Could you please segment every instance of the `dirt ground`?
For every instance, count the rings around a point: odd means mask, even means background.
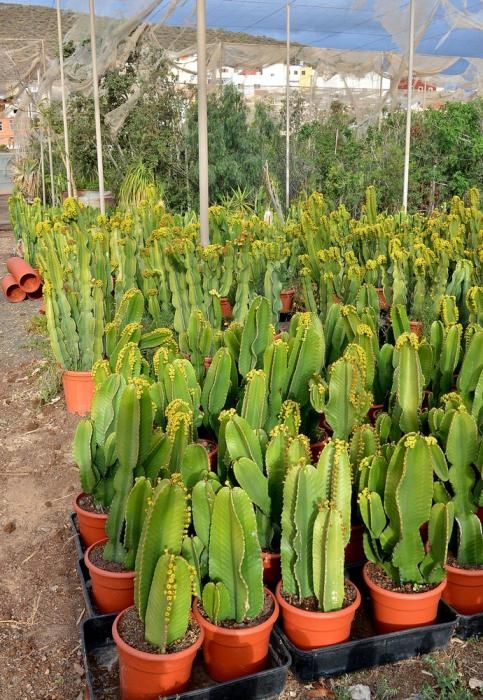
[[[67,415],[62,397],[46,405],[41,404],[40,394],[46,395],[40,380],[45,366],[41,351],[29,337],[27,329],[31,319],[37,313],[38,303],[29,301],[18,304],[7,304],[2,295],[0,302],[0,700],[48,699],[53,700],[82,700],[84,687],[84,673],[79,642],[79,628],[84,612],[83,601],[75,570],[75,551],[67,521],[73,495],[78,491],[77,473],[71,458],[71,443],[77,419]],[[483,679],[482,642],[453,640],[448,650],[431,656],[442,670],[443,681],[426,659],[408,661],[324,682],[304,686],[291,677],[282,696],[283,700],[308,700],[312,698],[349,698],[346,688],[356,683],[369,684],[373,698],[402,700],[423,692],[420,698],[452,698],[460,700],[480,696],[478,690],[469,691],[469,681]],[[14,246],[11,234],[0,232],[0,274],[4,273],[3,263]],[[445,684],[455,690],[446,695],[441,688]]]

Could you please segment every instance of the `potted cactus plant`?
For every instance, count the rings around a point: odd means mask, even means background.
[[[194,659],[204,639],[203,630],[191,613],[192,594],[197,590],[197,571],[181,554],[190,522],[190,512],[187,502],[188,497],[180,476],[176,474],[159,482],[153,490],[148,480],[138,479],[134,488],[139,490],[139,499],[131,506],[138,519],[129,531],[128,553],[135,558],[135,584],[134,605],[120,612],[113,624],[113,636],[119,653],[121,693],[132,700],[154,700],[159,697],[182,692],[189,680]],[[143,523],[138,522],[142,512],[144,516]]]
[[[442,598],[462,614],[469,615],[483,612],[483,543],[482,524],[477,514],[478,506],[483,503],[483,487],[481,473],[483,462],[482,444],[475,419],[463,405],[453,412],[446,440],[446,454],[450,464],[449,475],[449,484],[439,483],[435,485],[435,497],[443,503],[453,503],[455,515],[455,550],[450,555],[446,566],[447,584]]]
[[[270,591],[263,588],[261,550],[257,535],[256,519],[253,505],[246,493],[239,487],[224,486],[218,489],[208,508],[204,499],[199,502],[193,500],[193,516],[197,534],[206,546],[207,535],[208,578],[203,585],[200,599],[195,600],[193,608],[195,618],[204,631],[203,655],[206,668],[210,677],[217,681],[225,681],[261,671],[265,665],[268,654],[270,634],[279,612],[278,604]]]
[[[352,621],[361,601],[360,595],[353,583],[344,580],[344,550],[350,538],[351,484],[351,470],[346,442],[333,438],[326,446],[320,456],[317,467],[301,462],[290,469],[285,480],[283,501],[281,554],[282,558],[282,579],[277,587],[276,594],[281,610],[284,631],[295,646],[301,649],[312,649],[342,642],[349,638]]]
[[[436,619],[439,600],[446,585],[445,568],[449,540],[453,524],[453,504],[433,503],[433,473],[444,482],[448,479],[448,469],[445,457],[435,438],[409,433],[401,438],[389,462],[386,478],[369,478],[369,483],[359,495],[359,508],[365,526],[364,549],[368,561],[363,570],[364,580],[369,589],[376,626],[383,633],[431,624]],[[426,550],[419,530],[425,523],[429,523],[428,531],[429,537]]]

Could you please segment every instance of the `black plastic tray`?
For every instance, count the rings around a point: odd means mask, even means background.
[[[69,517],[69,522],[73,535],[74,542],[79,559],[83,557],[86,548],[83,543],[81,539],[80,533],[78,527],[78,522],[76,513],[71,513]]]
[[[79,578],[85,603],[86,617],[95,617],[101,615],[95,604],[92,595],[92,585],[89,572],[83,557],[76,562],[76,568]]]
[[[441,600],[438,610],[437,620],[433,625],[385,634],[374,634],[340,644],[307,651],[299,649],[293,645],[283,631],[281,620],[276,625],[275,632],[292,657],[292,669],[302,681],[310,682],[322,677],[328,677],[394,662],[413,657],[446,647],[455,629],[457,622],[457,615]],[[357,614],[368,622],[370,604],[367,597]]]
[[[198,655],[193,668],[193,677],[199,679],[201,687],[190,689],[183,693],[170,696],[162,700],[265,700],[278,697],[284,688],[291,659],[289,654],[277,635],[272,633],[269,651],[269,661],[267,670],[226,683],[216,683],[207,676],[203,667],[201,654]],[[116,700],[120,697],[116,647],[113,641],[111,629],[116,615],[105,615],[85,620],[81,629],[81,638],[86,670],[87,696],[90,700]],[[100,669],[105,689],[99,689],[96,677]]]
[[[483,612],[471,615],[464,615],[457,613],[453,608],[449,608],[457,615],[457,622],[455,634],[459,638],[465,640],[471,637],[476,637],[483,636]]]

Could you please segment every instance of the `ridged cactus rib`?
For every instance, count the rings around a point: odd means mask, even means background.
[[[124,562],[124,566],[129,570],[134,569],[137,551],[144,521],[145,516],[148,506],[148,501],[152,498],[153,490],[149,480],[143,477],[138,477],[128,497],[126,507],[126,525],[124,538],[124,542],[127,552]]]
[[[225,429],[225,438],[227,450],[232,461],[234,461],[242,457],[246,457],[254,461],[258,466],[261,471],[263,471],[263,457],[259,439],[254,431],[245,419],[235,414],[228,419]]]
[[[345,546],[349,542],[351,530],[351,500],[352,496],[351,475],[351,469],[347,443],[340,440],[331,440],[324,448],[319,458],[317,468],[322,480],[321,489],[323,502],[328,501],[339,512],[341,525],[341,536]]]
[[[403,432],[408,433],[417,431],[419,427],[418,412],[422,403],[423,389],[423,377],[418,352],[419,343],[415,334],[404,334],[399,337],[396,346],[396,350],[398,357],[398,365],[395,377],[397,400],[401,409],[400,426]]]
[[[243,330],[241,339],[239,359],[239,371],[242,376],[246,376],[250,370],[257,368],[261,363],[269,338],[270,306],[267,299],[263,297],[256,297],[250,307],[246,321]]]
[[[155,569],[151,585],[145,617],[145,640],[159,648],[161,653],[165,653],[167,646],[185,635],[189,624],[193,584],[193,573],[192,568],[183,557],[167,553],[160,556]]]
[[[79,469],[79,475],[83,491],[88,494],[93,492],[97,482],[97,478],[93,468],[91,447],[93,432],[92,422],[86,418],[78,423],[74,439],[73,450],[73,457]]]
[[[196,484],[192,491],[192,501],[193,521],[194,527],[198,537],[206,548],[209,546],[210,536],[210,531],[213,508],[216,494],[222,485],[216,480],[204,479]]]
[[[304,406],[309,400],[309,380],[315,374],[319,373],[323,366],[325,354],[325,339],[322,324],[315,314],[306,313],[297,315],[295,336],[290,343],[287,372],[282,391],[283,399],[292,399]]]
[[[453,528],[454,514],[454,508],[452,502],[446,504],[440,503],[434,504],[431,510],[428,529],[428,540],[429,544],[428,551],[420,567],[425,580],[431,583],[439,583],[446,575],[445,567],[449,542]]]
[[[225,348],[220,348],[215,354],[206,375],[201,395],[201,404],[205,413],[205,423],[209,423],[216,432],[217,417],[225,406],[230,388],[231,384],[231,376],[232,360],[229,350]]]
[[[314,522],[312,550],[313,570],[313,583],[314,593],[318,601],[319,607],[323,612],[329,612],[340,609],[343,604],[345,591],[344,572],[344,555],[345,541],[343,536],[344,528],[341,513],[333,507],[325,505],[320,510]]]
[[[213,509],[209,549],[209,571],[210,579],[215,582],[222,582],[228,590],[230,602],[229,618],[241,622],[248,618],[255,618],[263,607],[263,597],[262,566],[260,547],[256,532],[256,522],[253,507],[248,497],[241,488],[222,487],[217,494]]]
[[[141,618],[144,622],[151,585],[158,559],[166,551],[173,554],[180,554],[185,533],[189,525],[190,515],[187,506],[187,496],[185,488],[180,481],[179,475],[175,475],[170,479],[161,480],[155,489],[145,518],[137,553],[135,566],[136,572],[134,596],[135,604]]]
[[[251,370],[246,376],[246,381],[241,409],[241,417],[245,419],[254,430],[262,429],[265,425],[267,414],[267,379],[264,370]]]
[[[115,492],[107,522],[106,529],[109,540],[104,549],[104,555],[105,559],[123,563],[126,552],[121,539],[124,522],[127,499],[133,484],[134,476],[134,470],[138,462],[139,444],[140,410],[136,386],[130,385],[124,389],[120,402],[116,426],[116,451],[119,464],[114,479],[114,488]]]
[[[210,467],[208,453],[204,446],[200,444],[193,443],[186,446],[181,464],[181,474],[185,485],[188,490],[192,490],[197,483],[209,472]]]
[[[114,374],[106,379],[96,390],[94,396],[92,404],[91,416],[94,424],[95,438],[98,445],[104,444],[106,438],[113,428],[115,412],[114,399],[121,387],[121,376]]]
[[[204,587],[202,597],[203,608],[212,622],[216,624],[226,619],[230,619],[231,605],[229,596],[229,592],[225,585],[221,582],[216,583],[212,582],[208,582]]]
[[[268,407],[267,430],[271,430],[277,422],[277,417],[280,411],[282,404],[282,393],[284,378],[287,368],[287,344],[282,340],[278,339],[269,345],[264,354],[263,365],[267,380]]]
[[[293,568],[294,575],[297,587],[298,598],[303,599],[314,595],[312,575],[312,550],[313,528],[317,512],[317,507],[323,494],[322,489],[322,479],[320,473],[310,464],[295,468],[299,469],[299,476],[297,483],[296,497],[294,515],[295,533],[291,545],[295,553],[295,558]]]
[[[246,492],[250,499],[265,515],[270,516],[271,510],[271,503],[269,495],[268,480],[262,473],[256,463],[249,459],[242,457],[235,462],[233,466],[236,479],[241,488]]]

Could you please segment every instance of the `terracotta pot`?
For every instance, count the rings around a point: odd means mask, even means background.
[[[471,615],[483,612],[483,569],[463,569],[446,564],[447,578],[447,585],[442,598],[459,613],[465,615]]]
[[[1,279],[1,284],[3,292],[7,300],[11,303],[18,303],[24,301],[26,298],[26,293],[20,288],[12,274],[8,274]]]
[[[261,671],[265,668],[268,652],[271,632],[279,614],[279,606],[274,596],[269,590],[265,589],[272,598],[274,606],[273,612],[269,618],[260,624],[253,627],[232,629],[220,627],[213,624],[199,613],[197,598],[194,602],[193,611],[196,619],[204,630],[205,638],[203,645],[204,664],[210,677],[217,682],[223,682]]]
[[[105,526],[107,521],[107,514],[101,514],[88,511],[83,509],[78,503],[86,494],[80,493],[73,502],[73,507],[77,517],[80,534],[84,544],[88,547],[106,538]]]
[[[204,366],[206,370],[208,370],[212,363],[212,357],[205,357],[204,360]]]
[[[39,275],[23,258],[17,257],[12,257],[7,260],[7,269],[12,275],[19,286],[26,294],[36,292],[41,285],[41,280]]]
[[[379,306],[380,310],[386,310],[390,307],[386,299],[383,288],[381,287],[376,287],[376,292],[378,296],[379,302]]]
[[[329,441],[327,438],[323,440],[315,443],[310,444],[310,447],[312,463],[315,464],[318,460],[322,451],[326,445]]]
[[[346,565],[358,564],[366,559],[363,546],[363,540],[364,526],[361,524],[356,524],[351,527],[351,534],[349,542],[345,549],[345,561]]]
[[[63,373],[63,384],[66,406],[69,413],[77,414],[83,416],[90,413],[94,391],[94,383],[91,372],[83,371],[71,371],[65,370]]]
[[[31,300],[37,300],[42,298],[43,296],[43,287],[41,284],[40,286],[35,292],[29,293],[27,295],[28,299]]]
[[[199,438],[196,442],[204,447],[208,453],[208,456],[211,470],[216,471],[217,464],[218,446],[215,442],[203,438]]]
[[[220,300],[221,310],[223,319],[228,320],[232,318],[233,310],[230,302],[228,298],[223,296]]]
[[[423,326],[422,322],[418,321],[410,321],[410,332],[415,334],[418,338],[419,339],[421,339],[423,334]]]
[[[263,569],[263,580],[265,585],[271,589],[280,581],[281,575],[281,568],[280,553],[274,553],[266,551],[262,551]]]
[[[283,313],[289,313],[292,309],[294,296],[295,294],[295,289],[291,288],[289,289],[285,289],[280,292],[280,298],[282,306],[280,311]]]
[[[374,583],[367,573],[367,562],[363,569],[364,582],[369,589],[372,605],[374,621],[378,630],[382,633],[392,632],[431,624],[436,620],[439,601],[446,586],[446,579],[433,589],[420,593],[400,593],[386,590]]]
[[[108,539],[104,539],[88,547],[84,555],[84,560],[91,576],[92,590],[92,595],[99,612],[103,614],[120,612],[133,605],[134,601],[134,583],[135,571],[121,572],[112,572],[104,570],[98,567],[90,561],[89,556],[92,548],[101,543],[106,543]]]
[[[377,416],[384,410],[384,405],[382,404],[374,404],[369,408],[368,413],[368,417],[371,423],[375,424]]]
[[[282,581],[276,587],[276,597],[281,609],[282,624],[285,632],[293,644],[300,649],[313,649],[344,642],[349,639],[351,627],[355,613],[361,603],[361,596],[357,588],[353,585],[356,591],[356,599],[351,605],[338,611],[328,612],[313,612],[302,610],[288,603],[281,594]]]
[[[204,638],[203,627],[198,638],[193,645],[181,651],[169,654],[149,653],[136,650],[124,641],[119,634],[119,624],[126,611],[124,610],[114,620],[112,631],[119,657],[119,671],[122,700],[156,700],[161,697],[183,692],[189,681],[194,660]]]

